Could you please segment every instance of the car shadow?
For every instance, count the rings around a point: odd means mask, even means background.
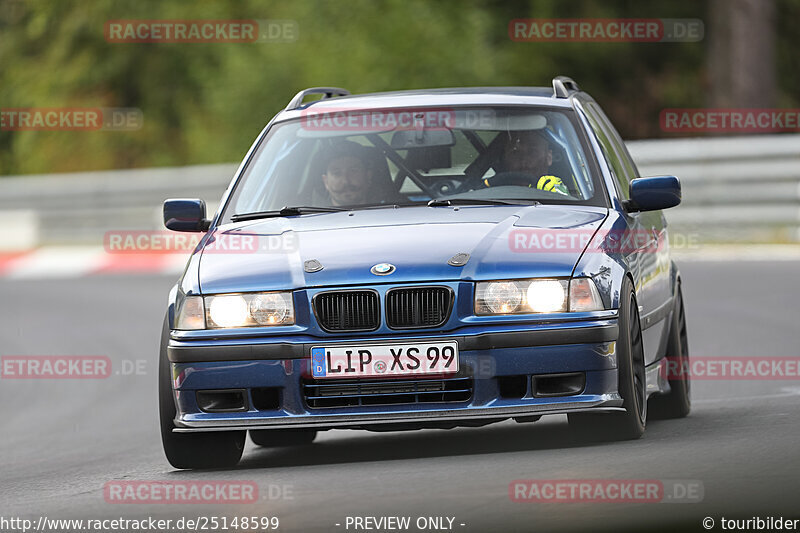
[[[430,429],[410,431],[375,432],[356,430],[321,432],[313,445],[271,448],[255,446],[249,439],[240,463],[232,469],[216,469],[204,471],[234,471],[270,468],[355,464],[364,462],[453,457],[553,450],[592,448],[646,445],[651,445],[656,441],[684,438],[688,435],[696,435],[714,426],[713,418],[694,412],[688,419],[648,421],[648,427],[643,439],[626,441],[595,441],[579,439],[570,430],[565,416],[551,416],[534,423],[519,423],[506,421],[477,428],[458,428],[446,430]],[[190,476],[199,471],[175,470],[168,475]]]
[[[250,442],[237,469],[243,469],[350,464],[365,462],[496,454],[602,445],[597,443],[577,441],[571,432],[565,419],[555,420],[520,424],[508,421],[479,428],[460,428],[445,430],[430,429],[398,432],[337,431],[335,436],[322,432],[314,444],[299,447],[265,448],[254,446]]]

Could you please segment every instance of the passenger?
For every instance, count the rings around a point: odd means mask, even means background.
[[[370,197],[374,191],[373,182],[374,173],[370,164],[370,157],[369,148],[351,141],[343,141],[332,147],[327,158],[322,179],[330,198],[331,206],[352,206],[380,202],[382,198],[375,199]]]

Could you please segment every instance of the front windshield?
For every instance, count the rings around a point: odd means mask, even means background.
[[[432,200],[470,201],[474,202],[499,200],[515,203],[536,203],[606,205],[595,164],[587,155],[584,137],[577,132],[574,111],[557,108],[494,108],[490,107],[437,109],[428,108],[314,112],[312,105],[299,119],[276,124],[261,143],[236,187],[223,213],[222,223],[230,222],[234,215],[275,211],[288,207],[357,209],[386,205],[422,205]]]

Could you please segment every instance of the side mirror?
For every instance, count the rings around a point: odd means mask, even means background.
[[[169,230],[187,232],[205,232],[210,226],[210,221],[206,219],[206,206],[204,201],[200,199],[167,199],[163,205],[163,214],[164,224]]]
[[[679,179],[673,176],[635,178],[630,183],[630,199],[624,202],[624,206],[627,211],[652,211],[665,209],[676,206],[681,203],[681,185]]]

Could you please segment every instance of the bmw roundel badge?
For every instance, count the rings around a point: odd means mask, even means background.
[[[395,266],[391,264],[387,263],[380,263],[373,266],[370,270],[370,272],[376,275],[386,275],[390,274],[395,271]]]

